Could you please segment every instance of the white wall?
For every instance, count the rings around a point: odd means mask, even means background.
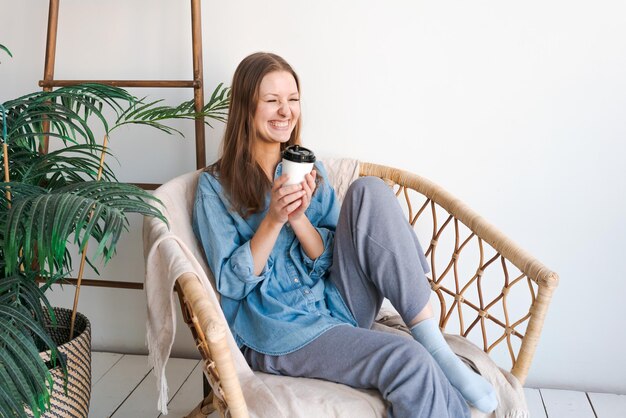
[[[324,156],[346,156],[391,165],[419,173],[448,188],[561,276],[528,381],[528,386],[555,386],[597,391],[626,393],[626,335],[624,331],[626,280],[623,245],[626,234],[626,171],[623,160],[626,145],[626,5],[620,1],[424,1],[233,0],[203,2],[204,72],[208,93],[220,80],[229,83],[237,63],[246,55],[257,50],[276,51],[294,65],[303,82],[304,142]],[[65,0],[61,1],[56,78],[187,78],[191,77],[189,2],[160,0],[108,1]],[[12,49],[15,59],[0,57],[0,101],[37,89],[43,70],[47,1],[0,1],[0,42]],[[119,132],[111,140],[121,163],[118,172],[122,181],[161,182],[194,168],[192,125],[180,124],[188,139],[171,138],[142,129]],[[145,300],[142,291],[83,288],[80,305],[94,323],[94,345],[96,349],[144,352]],[[115,260],[103,270],[105,279],[143,281],[140,221],[136,219]],[[138,91],[134,94],[166,98],[173,103],[190,98],[190,91]],[[181,329],[175,345],[176,354],[194,353],[188,330]],[[208,131],[208,160],[215,159],[221,130]],[[56,302],[70,304],[69,288],[55,294]]]

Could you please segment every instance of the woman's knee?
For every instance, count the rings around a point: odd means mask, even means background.
[[[357,179],[351,184],[349,189],[359,190],[363,189],[365,190],[382,187],[387,187],[385,183],[381,178],[374,176],[365,176]]]
[[[373,176],[368,176],[364,177],[361,177],[353,182],[350,186],[345,197],[356,198],[360,200],[367,199],[379,200],[382,197],[386,196],[396,198],[391,189],[381,178]]]
[[[365,222],[370,225],[380,225],[383,229],[396,228],[398,220],[404,219],[404,215],[395,194],[389,186],[381,179],[377,177],[369,176],[360,178],[353,182],[346,195],[344,202],[344,206],[350,210],[354,214],[358,213],[359,222]]]

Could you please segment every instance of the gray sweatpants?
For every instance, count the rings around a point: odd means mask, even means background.
[[[410,338],[370,329],[384,297],[388,298],[407,324],[424,308],[429,299],[430,289],[425,274],[427,266],[421,247],[411,227],[406,220],[393,192],[379,178],[367,177],[355,181],[346,194],[335,235],[333,261],[329,276],[339,290],[358,323],[358,328],[347,325],[332,328],[299,350],[282,356],[266,355],[245,347],[244,354],[252,369],[269,373],[322,379],[360,388],[377,388],[388,403],[388,417],[461,418],[470,416],[469,408],[461,395],[449,382],[433,358],[422,345]]]

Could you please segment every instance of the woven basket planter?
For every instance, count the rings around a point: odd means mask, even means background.
[[[60,367],[51,369],[54,385],[50,401],[50,407],[42,417],[84,418],[88,417],[91,391],[91,328],[88,319],[78,312],[76,316],[74,333],[76,337],[68,342],[71,317],[72,310],[61,308],[54,308],[58,326],[49,328],[49,333],[54,341],[59,345],[58,349],[62,356],[66,357],[68,374],[67,393],[64,389],[64,375]],[[45,362],[50,360],[50,351],[39,353]]]

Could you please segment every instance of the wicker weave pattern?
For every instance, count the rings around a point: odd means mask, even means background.
[[[70,323],[72,311],[64,308],[54,308],[58,323],[56,328],[49,327],[50,335],[57,344],[61,344],[59,348],[60,354],[66,356],[68,373],[67,394],[64,390],[65,381],[62,370],[58,367],[51,370],[54,383],[50,407],[42,417],[49,418],[88,418],[91,389],[91,329],[89,321],[84,315],[77,313],[74,333],[76,337],[68,342]],[[50,352],[44,352],[40,354],[44,361],[50,361]]]
[[[440,311],[440,327],[447,332],[460,334],[471,339],[489,354],[502,343],[508,353],[512,373],[523,383],[532,360],[552,293],[558,282],[558,276],[520,248],[472,210],[438,186],[426,179],[411,173],[374,164],[362,163],[360,174],[380,177],[392,187],[405,209],[409,221],[416,231],[425,249],[431,268],[429,279],[433,290],[439,299]],[[494,288],[498,288],[498,293],[493,293]]]

